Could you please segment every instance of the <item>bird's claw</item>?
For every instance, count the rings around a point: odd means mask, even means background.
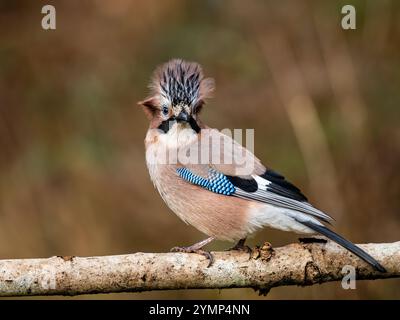
[[[245,252],[250,254],[252,253],[252,249],[249,246],[245,245],[236,245],[232,247],[225,250],[226,251],[236,251]]]
[[[169,251],[173,252],[190,253],[194,253],[202,255],[208,259],[209,261],[209,263],[207,267],[209,267],[213,264],[214,260],[214,258],[212,254],[208,251],[207,251],[200,249],[194,249],[190,247],[174,247]]]

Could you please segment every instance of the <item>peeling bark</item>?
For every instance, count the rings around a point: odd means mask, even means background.
[[[333,242],[325,243],[297,243],[273,249],[267,243],[261,247],[254,248],[252,254],[234,251],[226,252],[213,252],[216,262],[207,269],[208,262],[203,256],[195,254],[177,253],[138,253],[126,255],[95,257],[58,256],[45,259],[28,259],[0,260],[0,296],[53,295],[70,295],[119,292],[137,292],[155,290],[164,290],[198,288],[240,288],[251,287],[263,294],[267,293],[271,288],[286,285],[298,285],[303,286],[332,281],[339,281],[343,278],[342,267],[348,265],[355,267],[357,280],[368,280],[400,277],[400,242],[390,243],[359,245],[373,256],[387,269],[388,273],[381,273],[374,270],[366,263]]]

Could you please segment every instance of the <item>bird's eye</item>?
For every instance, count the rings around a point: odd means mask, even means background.
[[[164,114],[165,116],[168,115],[169,111],[169,108],[167,106],[163,106],[162,109],[163,116]]]

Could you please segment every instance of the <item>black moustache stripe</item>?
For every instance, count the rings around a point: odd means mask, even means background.
[[[158,128],[159,129],[166,133],[169,131],[170,127],[169,123],[172,121],[176,121],[176,119],[175,118],[171,118],[168,120],[166,120],[161,123]],[[188,122],[191,128],[197,133],[199,133],[201,130],[197,123],[193,117],[190,117]]]
[[[163,121],[159,126],[158,129],[162,130],[165,134],[166,133],[168,132],[170,127],[169,124],[170,121],[169,120],[165,120],[167,121]]]
[[[198,125],[194,118],[192,117],[189,118],[189,123],[192,129],[197,133],[198,133],[202,130],[201,129]]]

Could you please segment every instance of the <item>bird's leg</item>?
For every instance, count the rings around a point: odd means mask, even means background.
[[[207,267],[210,267],[214,261],[213,255],[208,251],[202,250],[203,247],[209,243],[214,240],[214,237],[210,237],[206,239],[187,247],[174,247],[169,251],[174,252],[195,253],[200,254],[206,257],[209,261],[209,263]]]
[[[247,253],[251,254],[252,250],[249,246],[245,245],[246,238],[243,238],[239,240],[236,245],[235,245],[231,248],[226,251],[229,251],[234,250],[247,252]]]

